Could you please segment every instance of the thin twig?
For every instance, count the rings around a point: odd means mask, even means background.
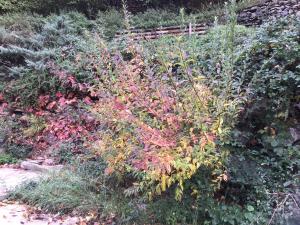
[[[285,204],[287,200],[290,196],[290,194],[287,194],[283,201],[279,204],[277,206],[274,210],[272,214],[271,218],[268,223],[267,225],[271,225],[272,222],[276,213],[282,206],[283,205]]]

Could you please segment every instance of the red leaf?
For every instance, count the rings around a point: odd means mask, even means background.
[[[90,97],[89,98],[88,96],[84,98],[84,102],[88,105],[91,105],[93,103]]]
[[[49,103],[50,97],[49,95],[41,95],[40,97],[39,95],[38,103],[39,107],[43,108],[44,107]]]
[[[0,102],[4,102],[4,98],[2,94],[0,94]]]
[[[115,98],[114,105],[114,109],[119,110],[121,111],[126,109],[125,105],[116,99]]]
[[[57,106],[57,103],[58,102],[54,101],[52,102],[47,105],[47,109],[50,110],[55,109],[53,108]]]
[[[56,95],[57,98],[59,98],[63,97],[63,94],[61,92],[57,92]]]

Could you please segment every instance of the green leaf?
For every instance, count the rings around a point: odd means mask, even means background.
[[[254,211],[254,207],[252,205],[248,205],[247,208],[247,210],[251,212]]]
[[[272,147],[277,147],[278,146],[278,142],[274,139],[273,139],[270,144],[271,144]]]

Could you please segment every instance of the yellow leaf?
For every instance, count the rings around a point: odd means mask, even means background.
[[[161,180],[161,187],[162,191],[165,191],[166,189],[166,176],[164,175],[162,175]]]

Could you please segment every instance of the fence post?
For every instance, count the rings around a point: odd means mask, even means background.
[[[192,34],[192,23],[190,21],[189,26],[189,36],[193,35]]]

